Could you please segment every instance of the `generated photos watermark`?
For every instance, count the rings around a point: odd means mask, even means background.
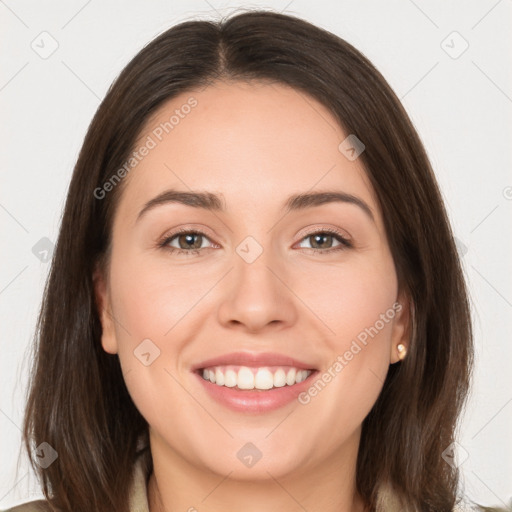
[[[297,398],[298,402],[303,405],[310,403],[311,399],[318,395],[349,363],[358,354],[368,345],[369,338],[373,339],[389,322],[395,318],[396,314],[402,310],[402,306],[399,302],[395,302],[392,307],[385,312],[380,314],[379,318],[373,325],[362,330],[352,342],[350,346],[342,355],[338,355],[328,368],[311,385],[306,391],[300,393]]]
[[[105,198],[107,193],[113,190],[129,172],[139,164],[163,139],[168,134],[172,132],[192,110],[192,109],[198,105],[198,100],[191,96],[187,101],[174,111],[167,121],[163,122],[156,126],[141,145],[135,150],[131,154],[120,168],[100,187],[95,188],[93,194],[96,199],[101,200]]]

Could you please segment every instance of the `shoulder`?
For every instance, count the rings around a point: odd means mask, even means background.
[[[34,500],[36,501],[31,501],[14,507],[2,512],[51,512],[51,508],[46,500]]]

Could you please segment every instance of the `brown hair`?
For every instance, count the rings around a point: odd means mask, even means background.
[[[389,85],[368,59],[343,39],[296,17],[265,11],[248,11],[217,22],[191,20],[172,27],[142,49],[120,74],[94,115],[73,173],[38,323],[36,354],[24,427],[25,445],[49,503],[58,509],[74,511],[128,511],[128,491],[139,438],[146,439],[148,425],[134,405],[125,386],[118,358],[105,352],[100,344],[101,326],[94,296],[93,275],[96,263],[108,261],[113,216],[122,190],[122,183],[100,200],[94,195],[125,162],[144,124],[166,100],[220,80],[263,80],[286,84],[317,100],[331,111],[347,135],[355,134],[367,147],[360,157],[378,199],[401,290],[405,290],[414,307],[413,335],[406,359],[391,366],[379,398],[364,421],[357,465],[357,488],[371,510],[375,508],[380,486],[390,484],[408,510],[451,511],[457,499],[458,470],[443,460],[442,453],[453,442],[459,416],[468,392],[473,347],[467,292],[454,240],[437,182],[423,146],[405,110]],[[46,441],[59,453],[58,459],[45,470],[39,467],[31,450]]]

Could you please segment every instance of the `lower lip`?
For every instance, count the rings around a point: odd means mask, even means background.
[[[312,378],[319,372],[314,371],[302,382],[291,386],[285,385],[285,386],[268,390],[240,390],[235,387],[220,386],[204,379],[199,373],[195,372],[194,373],[200,381],[207,392],[214,400],[230,409],[238,412],[253,413],[263,413],[278,409],[297,399],[298,395],[309,387],[312,382]]]

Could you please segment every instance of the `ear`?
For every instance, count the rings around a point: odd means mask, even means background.
[[[109,290],[105,273],[100,264],[96,264],[93,276],[93,280],[96,304],[102,327],[101,343],[103,348],[107,353],[116,354],[118,350],[115,328],[111,307]]]
[[[399,293],[397,300],[393,306],[393,310],[395,311],[395,315],[393,322],[390,359],[392,364],[400,361],[399,352],[397,348],[401,343],[405,348],[405,355],[409,349],[412,330],[412,320],[414,312],[414,304],[404,291]]]

